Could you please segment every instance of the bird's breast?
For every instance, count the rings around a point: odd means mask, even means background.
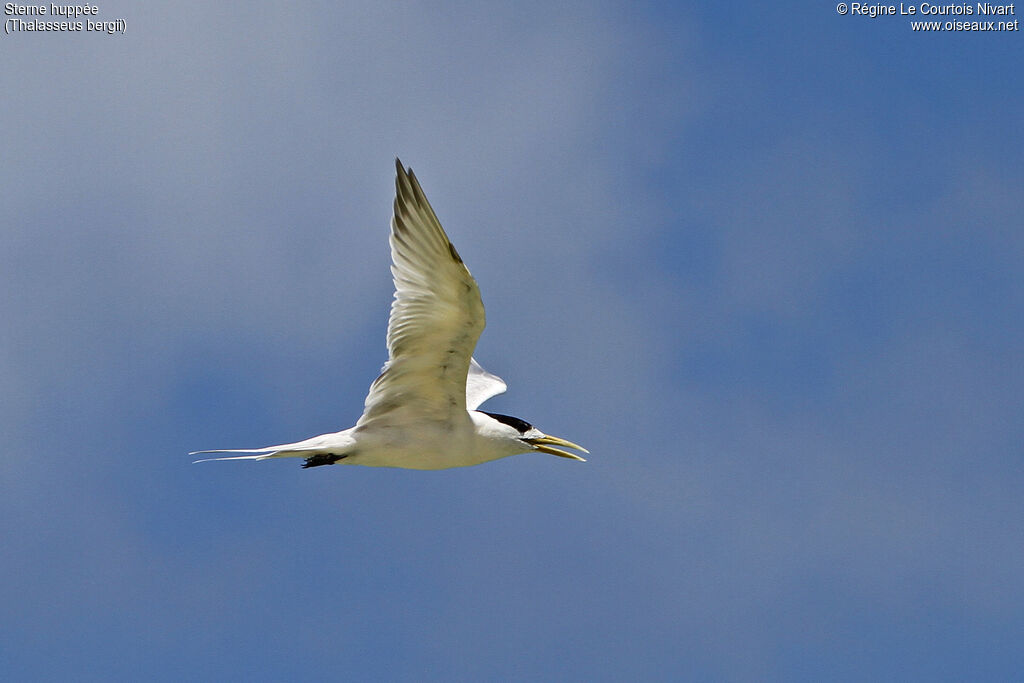
[[[469,419],[464,422],[450,423],[421,422],[403,425],[371,426],[361,430],[355,435],[357,443],[352,456],[346,460],[345,464],[379,467],[393,467],[426,470],[444,469],[475,465],[503,456],[490,454],[486,447],[486,441],[477,436]]]

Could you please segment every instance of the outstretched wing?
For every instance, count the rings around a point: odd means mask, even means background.
[[[493,396],[503,393],[507,390],[507,386],[501,378],[486,371],[477,363],[475,359],[471,358],[466,387],[466,401],[468,410],[475,410],[484,402]]]
[[[414,174],[397,160],[396,192],[390,239],[395,290],[387,332],[388,360],[381,374],[372,385],[365,401],[365,410],[356,427],[364,427],[385,416],[389,421],[403,419],[450,421],[467,410],[467,378],[473,350],[485,324],[485,313],[477,284],[444,231]]]

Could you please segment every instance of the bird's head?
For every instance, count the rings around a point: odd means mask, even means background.
[[[491,436],[509,444],[511,448],[516,448],[516,453],[531,452],[541,452],[557,456],[582,461],[586,461],[582,457],[556,447],[568,448],[589,453],[585,448],[567,440],[546,434],[521,419],[505,415],[476,411],[488,418],[486,429]]]

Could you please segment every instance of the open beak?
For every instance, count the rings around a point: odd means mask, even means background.
[[[560,446],[589,453],[585,448],[567,440],[552,436],[545,435],[537,438],[523,439],[528,443],[532,445],[537,451],[557,456],[585,462],[584,458],[552,446]]]

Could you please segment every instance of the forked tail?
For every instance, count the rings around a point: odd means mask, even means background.
[[[229,460],[262,460],[271,458],[292,457],[298,457],[309,456],[308,452],[296,451],[276,451],[265,449],[217,449],[213,450],[203,450],[188,453],[191,456],[205,454],[230,453],[244,453],[248,455],[239,455],[220,457],[206,458],[193,461],[193,464],[203,462]]]
[[[203,450],[189,453],[189,455],[218,454],[232,454],[219,457],[205,458],[193,461],[196,463],[210,461],[231,460],[262,460],[275,458],[301,457],[307,459],[304,468],[335,463],[349,455],[353,449],[354,444],[348,430],[342,432],[319,435],[302,441],[253,449],[225,449]]]

